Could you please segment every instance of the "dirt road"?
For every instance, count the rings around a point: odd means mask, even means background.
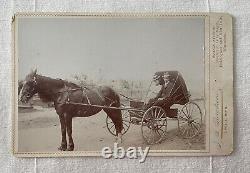
[[[60,144],[61,138],[61,134],[59,121],[58,116],[53,108],[46,108],[36,107],[35,109],[25,110],[19,111],[19,137],[18,146],[20,152],[34,152],[57,151],[57,148]],[[108,131],[105,123],[106,115],[102,110],[101,112],[91,117],[85,118],[73,118],[73,137],[75,145],[75,150],[82,151],[92,151],[101,150],[103,147],[108,146],[113,147],[115,139]],[[196,150],[205,149],[205,139],[204,130],[201,131],[199,135],[193,139],[184,139],[178,135],[177,125],[177,121],[172,120],[172,121],[168,123],[168,127],[169,131],[167,135],[167,139],[159,144],[151,145],[149,149],[154,150]],[[141,131],[140,126],[135,125],[131,124],[129,131],[123,136],[123,142],[122,146],[125,148],[132,146],[136,147],[140,146],[145,148],[147,146],[143,139],[141,135]]]

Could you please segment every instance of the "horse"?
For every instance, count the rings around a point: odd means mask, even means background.
[[[19,81],[18,82],[18,95],[19,95],[21,90],[23,86],[23,81],[21,80]]]
[[[91,87],[93,88],[85,87],[81,87],[71,82],[65,80],[59,79],[55,79],[37,74],[37,69],[28,74],[25,78],[22,89],[21,89],[19,98],[21,102],[26,103],[37,93],[41,100],[45,102],[54,102],[54,106],[57,113],[59,117],[61,129],[61,144],[58,149],[62,151],[74,151],[74,144],[72,136],[72,117],[88,117],[94,115],[98,113],[102,110],[108,115],[115,125],[117,140],[118,144],[122,142],[122,134],[121,132],[123,128],[121,109],[111,109],[107,107],[120,107],[120,99],[118,94],[111,88],[107,86]],[[68,136],[68,144],[67,146],[66,131]],[[95,106],[89,106],[91,105],[97,105]]]

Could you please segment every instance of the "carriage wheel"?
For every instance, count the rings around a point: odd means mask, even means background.
[[[178,115],[178,126],[180,134],[185,138],[192,138],[198,135],[200,131],[202,123],[202,112],[200,108],[196,103],[192,102],[189,102],[185,104],[181,110]]]
[[[167,118],[166,113],[161,107],[155,106],[153,106],[150,108],[144,113],[141,124],[141,130],[143,138],[147,144],[155,144],[160,142],[165,138],[167,129]]]
[[[122,118],[123,126],[122,135],[126,133],[128,130],[130,126],[131,118],[129,112],[126,110],[122,110]],[[108,130],[112,135],[117,136],[115,126],[113,122],[110,118],[110,117],[107,116],[106,119],[106,125]]]

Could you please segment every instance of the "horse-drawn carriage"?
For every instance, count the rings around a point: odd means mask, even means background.
[[[190,95],[188,91],[184,80],[182,76],[179,72],[175,71],[168,71],[170,79],[173,83],[168,99],[171,99],[171,109],[166,109],[162,106],[154,105],[146,109],[145,108],[145,103],[139,100],[134,100],[130,98],[126,97],[129,101],[130,105],[125,106],[121,107],[122,111],[123,123],[123,127],[122,134],[124,134],[128,131],[131,124],[141,125],[141,131],[143,139],[149,144],[154,144],[158,143],[162,141],[166,138],[168,123],[172,120],[178,121],[178,128],[179,134],[185,138],[192,138],[198,135],[200,131],[202,124],[202,112],[198,104],[191,100],[190,99]],[[113,123],[107,115],[106,122],[107,128],[112,135],[116,135],[116,131]],[[165,72],[156,72],[156,75],[163,76]]]
[[[129,130],[131,123],[141,125],[141,132],[144,139],[148,144],[156,144],[166,139],[168,123],[172,120],[178,120],[178,128],[181,135],[186,138],[191,138],[199,134],[202,124],[202,112],[198,104],[191,100],[184,80],[179,72],[175,71],[164,71],[154,73],[161,78],[167,74],[167,80],[164,80],[165,84],[160,84],[168,89],[168,96],[159,98],[149,104],[150,100],[146,105],[143,101],[134,100],[124,95],[122,96],[129,100],[130,105],[123,105],[120,101],[119,94],[115,92],[112,88],[105,86],[101,86],[96,88],[86,87],[81,87],[73,83],[59,79],[54,79],[44,76],[36,74],[36,69],[26,76],[24,84],[20,92],[20,101],[26,103],[37,93],[42,101],[54,103],[55,110],[59,117],[61,125],[62,141],[59,150],[74,150],[74,144],[72,136],[72,117],[88,117],[96,114],[102,110],[107,114],[106,122],[109,132],[115,136],[118,136],[118,141],[121,141],[121,136]],[[67,149],[67,146],[66,132],[67,130],[69,145]],[[160,91],[164,94],[164,89]],[[177,104],[179,107],[175,107]]]

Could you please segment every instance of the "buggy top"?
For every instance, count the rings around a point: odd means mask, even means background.
[[[173,104],[178,104],[183,105],[189,102],[189,97],[190,95],[188,91],[184,80],[181,74],[177,71],[159,71],[155,73],[155,75],[161,77],[159,78],[163,79],[164,74],[167,73],[171,76],[169,76],[170,83],[171,82],[174,84],[173,87],[170,92],[170,97],[172,101]]]

